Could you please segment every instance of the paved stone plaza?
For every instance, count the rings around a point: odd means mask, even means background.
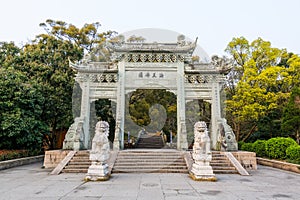
[[[61,199],[66,200],[86,199],[125,200],[140,200],[145,199],[158,200],[162,199],[169,200],[178,199],[182,200],[205,199],[220,199],[224,200],[245,199],[300,199],[300,175],[295,173],[280,170],[262,166],[259,166],[257,171],[251,171],[252,176],[231,175],[217,175],[218,182],[196,182],[190,179],[187,174],[114,174],[109,181],[103,182],[83,182],[85,174],[71,174],[49,175],[50,170],[42,169],[42,163],[37,163],[0,171],[0,180],[1,184],[0,191],[0,199],[6,200],[10,199],[15,200],[23,199],[30,200],[34,199],[53,200]]]

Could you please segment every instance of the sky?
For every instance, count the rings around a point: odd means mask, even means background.
[[[150,28],[166,29],[180,33],[193,40],[198,36],[198,43],[205,51],[209,56],[216,55],[222,56],[227,54],[223,51],[229,42],[235,37],[244,37],[250,42],[260,37],[266,41],[270,41],[273,47],[282,49],[285,48],[289,52],[300,54],[300,0],[294,0],[182,0],[77,0],[4,0],[0,2],[1,11],[0,14],[0,41],[14,41],[16,44],[21,45],[33,39],[38,34],[44,33],[44,30],[38,25],[48,19],[59,20],[81,27],[86,23],[100,22],[102,26],[99,31],[106,31],[110,30],[115,31],[121,34],[135,29]]]

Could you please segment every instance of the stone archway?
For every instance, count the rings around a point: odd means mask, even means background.
[[[192,63],[191,58],[192,54],[196,46],[196,42],[179,41],[176,43],[126,43],[122,42],[110,47],[113,53],[112,62],[107,63],[101,62],[92,62],[87,58],[77,63],[70,63],[71,67],[78,71],[75,79],[82,91],[80,115],[71,126],[66,136],[64,143],[64,149],[73,149],[77,150],[82,148],[89,149],[90,147],[89,142],[91,137],[90,122],[90,110],[91,102],[103,98],[109,99],[116,103],[115,121],[116,121],[114,141],[113,142],[113,149],[118,150],[124,148],[125,121],[126,101],[125,95],[130,92],[140,89],[157,89],[166,88],[171,91],[176,95],[176,102],[177,110],[176,114],[177,122],[177,149],[184,150],[188,148],[186,125],[186,102],[196,99],[202,99],[211,103],[211,123],[210,134],[213,148],[215,147],[218,139],[218,125],[221,121],[220,91],[224,82],[224,75],[219,71],[223,70],[217,68],[211,63]]]

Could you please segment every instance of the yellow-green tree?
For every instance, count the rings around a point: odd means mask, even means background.
[[[282,112],[283,106],[289,97],[291,89],[297,81],[295,77],[299,76],[297,71],[298,61],[292,54],[288,54],[286,50],[272,47],[271,43],[260,38],[249,43],[245,38],[241,37],[239,38],[235,38],[227,45],[226,52],[230,54],[234,61],[234,69],[229,75],[229,82],[227,86],[227,112],[234,129],[238,140],[247,140],[258,128],[259,122],[265,117],[270,115],[275,112]]]

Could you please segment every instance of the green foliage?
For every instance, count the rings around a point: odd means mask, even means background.
[[[226,101],[229,120],[235,129],[237,140],[241,140],[245,141],[256,132],[258,134],[264,134],[264,138],[272,138],[274,135],[265,135],[268,133],[272,133],[274,129],[280,130],[278,127],[282,116],[283,108],[289,97],[291,89],[299,83],[300,59],[297,55],[288,54],[285,49],[280,49],[272,47],[270,42],[263,40],[259,38],[250,43],[245,38],[233,38],[226,48],[226,52],[230,54],[233,60],[233,69],[228,75],[228,81],[226,88],[228,100]],[[258,135],[251,139],[254,140],[261,137]],[[282,135],[278,131],[275,135]]]
[[[126,112],[126,120],[125,127],[126,131],[130,131],[132,133],[136,133],[141,130],[141,126],[147,129],[145,131],[152,132],[160,131],[161,128],[166,133],[170,131],[176,132],[177,128],[177,123],[176,119],[177,113],[177,99],[174,94],[163,89],[151,90],[146,90],[138,89],[127,97],[128,99],[128,104],[127,108],[130,108]],[[165,123],[163,120],[166,118]]]
[[[286,150],[286,157],[291,160],[295,161],[300,162],[300,145],[293,145],[289,146]]]
[[[86,23],[82,28],[79,28],[71,24],[61,21],[56,21],[51,19],[47,19],[45,23],[40,23],[40,26],[44,28],[44,29],[48,34],[49,36],[53,36],[62,41],[69,41],[77,46],[81,47],[87,51],[88,52],[90,52],[106,41],[106,39],[111,38],[115,33],[114,31],[100,32],[102,33],[97,32],[101,25],[99,22],[92,23],[90,24]]]
[[[112,143],[114,139],[115,127],[116,124],[115,119],[116,107],[116,103],[112,102],[111,100],[105,99],[100,99],[95,102],[95,106],[97,121],[101,120],[106,121],[109,123],[109,134],[110,132],[109,139]],[[96,123],[97,122],[93,123],[96,124]]]
[[[241,150],[244,151],[249,151],[254,152],[254,150],[253,143],[243,143],[241,147]]]
[[[38,87],[21,72],[10,67],[0,69],[0,111],[1,109],[0,118],[0,149],[40,149],[41,147],[43,135],[47,132],[47,127],[43,121],[40,118],[43,111],[40,106],[43,104],[44,100],[38,91]]]
[[[278,137],[276,138],[272,138],[266,141],[266,151],[268,155],[269,158],[280,159],[286,159],[286,150],[289,146],[293,145],[297,145],[297,144],[292,138],[288,138]]]
[[[238,141],[238,149],[241,150],[244,143],[245,145],[245,142],[243,141]]]
[[[300,87],[294,87],[292,91],[292,93],[288,103],[284,109],[284,111],[282,121],[282,128],[281,126],[282,132],[283,132],[288,136],[295,138],[298,144],[300,143]]]
[[[19,48],[12,43],[0,42],[0,111],[0,148],[15,149],[41,149],[43,138],[47,138],[47,142],[51,149],[54,147],[55,133],[67,129],[73,120],[72,111],[72,93],[73,89],[75,72],[69,66],[69,59],[75,61],[79,60],[83,57],[84,49],[88,51],[102,44],[111,36],[113,32],[98,33],[100,23],[86,24],[82,28],[78,28],[70,24],[60,21],[47,20],[47,22],[40,25],[44,27],[48,34],[40,34],[32,41]]]
[[[266,150],[266,141],[264,140],[258,140],[254,142],[253,145],[253,149],[255,153],[256,151],[256,155],[260,157],[265,157],[267,155]]]

